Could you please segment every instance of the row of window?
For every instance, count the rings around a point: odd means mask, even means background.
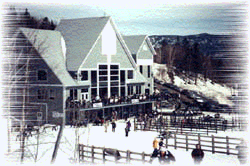
[[[47,81],[47,79],[48,75],[46,70],[38,70],[37,75],[37,80],[40,81]],[[100,81],[107,81],[107,75],[108,75],[107,71],[99,71],[99,76],[102,76],[98,79],[100,79]],[[113,72],[112,70],[110,74],[113,76],[111,76],[111,80],[118,80],[119,78],[119,72],[118,70],[114,70]],[[88,71],[81,71],[81,81],[87,81],[88,79]],[[128,70],[127,80],[128,79],[133,79],[134,77],[134,75],[133,70]],[[122,74],[125,72],[124,70],[121,70]],[[92,79],[95,75],[96,78],[96,74],[94,75],[93,73],[93,77],[91,77]],[[121,82],[123,82],[126,80],[122,81],[121,79]],[[123,78],[125,77],[120,77]]]
[[[38,90],[37,91],[37,99],[42,100],[51,99],[51,100],[55,99],[56,95],[56,93],[55,89],[48,89],[50,90],[44,89],[40,89]]]
[[[149,64],[147,67],[147,77],[150,78],[151,73],[150,66]],[[140,73],[143,74],[143,65],[140,65]]]

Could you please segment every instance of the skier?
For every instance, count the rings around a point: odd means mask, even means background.
[[[111,126],[112,124],[112,132],[115,132],[116,125],[115,121],[112,121]]]
[[[129,130],[127,125],[125,128],[125,133],[126,135],[124,136],[128,137]]]
[[[171,161],[175,162],[176,161],[175,158],[172,153],[165,148],[161,148],[160,152],[159,161],[161,164],[170,164],[170,160]]]
[[[194,149],[193,150],[191,154],[195,164],[200,164],[202,160],[204,157],[204,153],[202,149],[201,148],[200,144],[196,144],[196,148]]]
[[[127,123],[128,131],[130,131],[131,125],[130,119]]]
[[[246,142],[242,139],[240,144],[237,146],[236,147],[237,151],[238,149],[238,159],[241,165],[242,164],[246,164],[247,162],[247,154],[248,148]]]

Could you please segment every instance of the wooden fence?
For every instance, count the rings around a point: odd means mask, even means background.
[[[136,162],[143,163],[150,163],[150,158],[151,154],[147,154],[143,152],[142,153],[134,152],[127,150],[128,151],[114,149],[102,147],[89,146],[81,144],[79,144],[78,147],[79,162],[89,163],[93,163],[97,164],[102,163],[112,163],[123,164]],[[107,149],[112,150],[114,153],[114,155],[107,154],[106,151]],[[116,153],[118,151],[120,155],[120,157],[117,156]]]
[[[225,123],[224,121],[217,119],[218,120],[202,121],[199,119],[192,119],[192,121],[188,121],[186,118],[184,122],[182,117],[182,119],[178,118],[173,121],[173,119],[169,119],[165,117],[166,118],[162,118],[162,120],[151,119],[147,119],[147,121],[143,121],[141,120],[135,119],[134,124],[135,130],[139,129],[141,130],[142,129],[150,131],[155,131],[168,130],[177,131],[183,133],[189,132],[206,133],[207,135],[210,133],[216,133],[219,131],[225,131],[228,129],[240,128],[240,126],[237,126],[234,121],[228,121]]]
[[[167,138],[165,144],[167,148],[170,147],[174,147],[175,149],[179,148],[186,149],[187,151],[190,149],[194,149],[196,144],[200,144],[203,150],[206,151],[214,153],[220,153],[230,155],[237,155],[238,151],[236,150],[236,146],[240,144],[241,140],[241,138],[234,138],[226,136],[227,137],[222,137],[211,135],[213,136],[209,136],[198,134],[192,134],[188,133],[184,134],[173,133],[171,138]]]

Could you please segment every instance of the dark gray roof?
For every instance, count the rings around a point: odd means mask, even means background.
[[[60,31],[64,38],[66,43],[66,65],[68,70],[71,71],[77,71],[85,58],[88,54],[102,31],[104,27],[110,18],[111,17],[90,17],[90,18],[68,19],[62,19],[56,29],[58,31]]]
[[[63,50],[62,36],[60,32],[56,31],[48,30],[42,30],[26,28],[20,28],[20,32],[22,32],[29,41],[35,48],[46,63],[51,69],[57,77],[61,82],[63,86],[76,86],[77,84],[69,74],[67,70],[66,71],[65,59],[64,55]]]
[[[138,51],[143,42],[147,36],[145,35],[133,35],[131,36],[123,36],[124,41],[125,39],[126,44],[128,47],[132,55],[133,54],[137,54]]]

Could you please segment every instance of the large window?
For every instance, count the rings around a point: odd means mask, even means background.
[[[128,70],[128,79],[133,79],[133,70]]]
[[[88,79],[88,71],[81,71],[81,81],[87,81]]]
[[[97,71],[91,71],[91,85],[92,87],[96,87],[97,85]]]
[[[38,70],[37,73],[37,79],[40,81],[46,81],[47,79],[47,71],[45,70]]]
[[[148,66],[148,77],[149,79],[151,74],[150,65],[148,65]]]
[[[99,87],[107,87],[108,85],[108,66],[106,65],[99,65]]]
[[[128,86],[127,92],[128,90],[128,95],[133,95],[133,86]]]
[[[137,85],[136,88],[136,94],[141,94],[141,85]]]
[[[125,85],[125,70],[120,70],[120,83],[121,85]]]
[[[57,92],[53,89],[50,89],[49,94],[49,99],[55,99],[56,93]]]
[[[44,99],[42,100],[47,99],[47,90],[45,89],[39,89],[37,92],[37,98],[41,100]]]
[[[143,73],[143,67],[144,66],[140,65],[140,73],[144,74]]]

